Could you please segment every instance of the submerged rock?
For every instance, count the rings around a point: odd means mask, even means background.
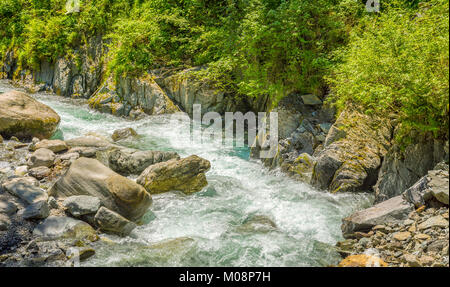
[[[118,213],[129,220],[134,221],[140,220],[150,206],[152,202],[151,196],[144,188],[133,181],[120,175],[103,165],[95,159],[80,158],[72,163],[65,175],[56,182],[49,192],[51,196],[68,197],[75,195],[86,195],[99,198],[103,206]]]
[[[125,129],[121,129],[114,131],[113,135],[111,137],[114,142],[130,138],[137,138],[138,136],[137,132],[134,129],[130,128],[123,128]]]
[[[264,215],[253,215],[246,219],[241,226],[240,225],[237,229],[238,232],[251,233],[265,233],[277,230],[277,225],[268,217]]]
[[[149,192],[153,194],[176,190],[188,194],[200,191],[204,187],[208,184],[206,178],[205,173],[209,170],[211,166],[209,161],[194,155],[183,159],[174,159],[149,166],[137,179],[137,183],[141,184]]]
[[[50,138],[56,130],[60,122],[60,118],[54,110],[47,106],[37,101],[30,96],[24,93],[16,91],[11,91],[0,94],[0,133],[6,137],[15,136],[19,138],[25,138],[30,139],[34,137],[42,138]]]

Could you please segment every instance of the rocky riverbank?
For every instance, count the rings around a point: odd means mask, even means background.
[[[92,133],[65,141],[44,139],[47,135],[41,130],[56,130],[60,120],[58,115],[25,95],[14,92],[2,94],[4,102],[13,107],[22,106],[27,112],[0,115],[8,125],[3,125],[5,138],[0,138],[1,186],[0,203],[1,261],[4,266],[59,265],[73,264],[74,253],[84,260],[95,254],[95,242],[102,239],[105,233],[126,236],[149,216],[146,212],[152,202],[151,195],[172,190],[179,190],[187,194],[202,190],[207,185],[205,174],[210,168],[210,162],[195,156],[184,158],[173,152],[143,151],[122,147],[121,142],[140,137],[133,129],[118,130],[109,138]],[[335,192],[375,191],[378,204],[366,210],[359,211],[343,220],[342,232],[346,240],[338,243],[335,249],[345,258],[339,266],[448,266],[448,143],[435,141],[428,148],[424,147],[425,142],[413,145],[402,151],[391,141],[396,128],[383,124],[383,119],[375,119],[350,111],[342,113],[334,123],[333,111],[322,105],[321,100],[308,97],[295,104],[299,107],[294,112],[288,98],[278,109],[281,115],[281,136],[291,135],[281,140],[277,157],[263,162],[271,168],[279,168],[295,178]],[[23,121],[24,117],[33,117],[32,108],[44,109],[52,120],[36,118],[31,121]],[[413,185],[405,170],[415,175],[426,174]],[[14,134],[13,128],[22,123],[32,122],[31,127],[26,126]],[[433,157],[428,158],[423,154],[415,154],[418,149]],[[425,167],[414,169],[421,161]],[[24,105],[14,104],[19,101],[27,101]],[[42,129],[47,123],[52,123],[49,127]],[[427,168],[436,162],[434,168]],[[129,180],[129,176],[138,180]],[[398,191],[403,186],[403,192]]]
[[[347,258],[340,264],[344,266],[358,266],[363,267],[374,262],[368,262],[367,257],[360,257],[364,254],[378,259],[381,265],[400,267],[449,267],[449,182],[448,165],[440,165],[430,172],[402,194],[380,203],[368,209],[356,212],[343,220],[342,230],[346,240],[337,243],[337,247],[340,253]]]
[[[33,119],[37,107],[42,109],[44,105],[19,92],[8,92],[0,95],[0,100],[15,108],[21,102],[21,110],[11,115],[13,108],[0,111],[1,126],[0,131],[7,139],[0,138],[0,266],[55,266],[75,264],[75,256],[83,261],[96,253],[91,243],[101,239],[103,232],[126,237],[138,225],[146,221],[146,215],[152,202],[151,193],[157,193],[173,190],[178,190],[190,193],[201,190],[207,183],[204,173],[209,170],[210,164],[207,160],[194,156],[182,159],[175,152],[139,151],[122,147],[119,142],[138,135],[132,129],[117,130],[110,139],[98,135],[92,134],[66,141],[45,139],[52,134],[42,133],[51,117],[46,116],[42,119]],[[139,176],[142,172],[144,187],[124,176],[130,175]],[[55,112],[44,106],[57,120],[51,129],[55,131],[60,120]],[[32,129],[27,126],[27,122],[33,122]],[[42,138],[33,137],[31,141],[26,140],[33,136],[38,136]],[[21,129],[14,130],[19,124]],[[18,136],[24,139],[19,141]]]
[[[317,188],[334,193],[351,192],[371,192],[375,194],[375,205],[371,208],[360,211],[344,219],[342,227],[343,235],[348,239],[337,244],[337,249],[345,259],[339,266],[368,266],[373,264],[381,266],[448,266],[448,173],[449,153],[448,140],[438,140],[428,136],[412,134],[413,143],[404,147],[394,141],[399,127],[394,115],[387,115],[383,118],[370,116],[361,113],[354,107],[348,107],[334,120],[333,112],[319,99],[312,101],[293,96],[284,99],[274,111],[279,113],[279,132],[280,138],[276,158],[263,160],[263,164],[271,169],[279,169],[288,175],[298,180],[310,183]],[[260,150],[270,147],[263,142],[271,135],[258,134],[263,143],[256,142],[252,148],[252,156],[258,159]],[[424,224],[429,218],[438,219],[439,224],[423,228]]]

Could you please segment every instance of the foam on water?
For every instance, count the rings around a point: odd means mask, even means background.
[[[154,217],[150,222],[135,229],[131,237],[123,238],[108,236],[110,243],[97,243],[95,256],[83,264],[90,266],[323,266],[336,263],[340,258],[331,246],[342,238],[340,229],[341,219],[355,210],[369,205],[373,197],[367,194],[331,194],[316,190],[308,185],[294,181],[279,173],[265,170],[260,163],[249,160],[249,148],[225,148],[213,141],[203,142],[197,139],[191,142],[181,126],[173,125],[168,116],[150,116],[140,121],[131,121],[90,110],[85,104],[48,94],[35,94],[36,98],[56,110],[62,119],[60,127],[66,140],[92,132],[108,136],[118,128],[131,127],[144,137],[126,145],[141,149],[174,150],[182,156],[196,154],[209,160],[213,166],[207,175],[209,186],[199,193],[188,196],[175,192],[153,196],[154,202],[150,209]],[[246,219],[255,214],[270,217],[277,226],[277,230],[270,232],[255,231],[245,232],[239,229]],[[5,82],[0,82],[0,91],[11,89]],[[164,242],[156,247],[150,247],[157,242]]]

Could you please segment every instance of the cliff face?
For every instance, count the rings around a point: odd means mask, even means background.
[[[37,70],[19,70],[14,52],[8,53],[1,68],[0,77],[11,79],[31,91],[41,91],[48,90],[65,97],[79,97],[89,99],[90,106],[100,111],[120,116],[135,118],[143,114],[163,114],[184,111],[192,116],[194,104],[202,104],[202,113],[215,112],[222,114],[226,111],[233,112],[237,111],[246,112],[250,110],[261,111],[265,109],[267,102],[261,101],[250,101],[238,99],[229,93],[217,90],[206,81],[197,79],[194,74],[201,67],[182,70],[174,70],[164,69],[150,71],[140,77],[106,76],[106,66],[108,59],[108,47],[101,36],[91,38],[85,45],[80,47],[69,57],[61,57],[54,62],[42,61]]]
[[[430,136],[413,136],[415,143],[401,149],[395,142],[396,126],[389,116],[383,117],[376,117],[363,114],[349,107],[338,116],[337,120],[333,123],[333,113],[327,110],[324,105],[308,106],[303,101],[294,102],[287,100],[288,105],[282,102],[274,111],[279,112],[279,131],[280,139],[276,157],[262,160],[264,165],[272,169],[278,168],[295,178],[308,182],[320,189],[336,192],[375,192],[376,202],[381,202],[399,195],[434,168],[437,164],[448,165],[449,157],[448,140],[435,140]],[[253,158],[259,158],[259,151],[265,147],[264,142],[259,146],[256,142],[252,148],[252,154]]]

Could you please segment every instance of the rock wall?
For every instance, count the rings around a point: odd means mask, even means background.
[[[416,143],[409,145],[403,150],[398,145],[394,144],[385,157],[379,173],[379,178],[374,188],[376,195],[376,202],[380,202],[396,196],[400,194],[406,189],[410,187],[430,170],[432,170],[438,163],[443,162],[448,164],[449,158],[449,145],[448,141],[435,140],[430,136],[424,137],[416,137]]]
[[[90,99],[90,106],[102,112],[109,113],[120,116],[135,118],[145,114],[164,114],[177,112],[182,110],[193,116],[193,104],[202,104],[202,114],[212,111],[223,114],[227,111],[234,112],[239,111],[245,113],[253,108],[257,109],[266,108],[268,97],[248,102],[240,97],[236,97],[232,94],[216,90],[205,81],[199,80],[193,76],[193,73],[204,68],[200,67],[190,69],[169,71],[164,69],[150,71],[140,77],[114,77],[105,78],[105,66],[108,50],[103,38],[99,35],[90,39],[86,44],[75,50],[70,57],[61,57],[53,63],[42,61],[37,71],[23,70],[19,71],[14,53],[9,51],[3,62],[0,73],[0,77],[13,79],[15,83],[33,92],[48,90],[65,97],[78,97]]]
[[[121,77],[117,81],[111,78],[104,82],[97,92],[90,98],[89,103],[90,107],[94,108],[102,112],[120,116],[129,116],[132,118],[138,118],[144,114],[155,115],[164,114],[168,114],[180,111],[180,109],[155,82],[151,76],[137,78],[129,78]]]
[[[325,141],[323,150],[318,153],[317,158],[317,162],[314,167],[312,182],[313,185],[321,189],[327,189],[333,192],[339,192],[370,191],[373,185],[376,183],[379,170],[384,156],[390,147],[392,135],[392,127],[389,120],[380,118],[371,117],[360,113],[353,109],[347,109],[341,113],[335,124],[331,128]]]
[[[323,105],[321,100],[317,98],[316,103],[309,102],[305,102],[303,98],[296,94],[292,94],[279,102],[277,106],[271,112],[278,112],[278,126],[279,142],[276,156],[273,158],[261,159],[264,165],[272,169],[279,168],[292,177],[301,181],[309,182],[311,177],[312,169],[315,160],[313,156],[314,152],[321,149],[327,133],[334,120],[334,110],[326,105]],[[265,150],[268,146],[265,139],[270,138],[268,132],[262,140],[257,139],[253,145],[251,151],[252,158],[259,159],[261,150]]]
[[[32,91],[50,90],[61,96],[68,97],[70,96],[75,97],[89,98],[97,89],[101,82],[104,71],[103,56],[107,53],[107,49],[101,35],[89,39],[88,43],[75,50],[71,58],[65,57],[58,58],[53,64],[47,61],[42,61],[38,70],[36,71],[23,70],[19,71],[17,67],[13,53],[9,57],[9,62],[4,63],[3,70],[8,72],[3,74],[3,77],[9,78]]]
[[[250,105],[241,97],[236,97],[233,95],[213,88],[207,81],[199,80],[195,77],[195,73],[204,67],[196,67],[195,68],[187,69],[173,74],[163,75],[155,72],[155,81],[162,89],[166,91],[168,96],[186,112],[191,116],[193,115],[193,104],[200,104],[202,108],[202,114],[209,112],[217,112],[222,115],[226,112],[234,112],[239,111],[244,113],[250,110]]]

